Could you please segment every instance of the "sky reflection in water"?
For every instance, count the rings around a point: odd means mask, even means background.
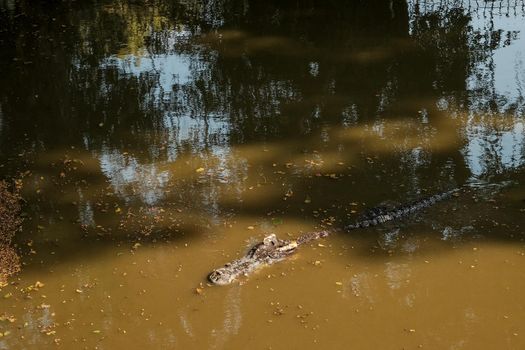
[[[148,163],[134,158],[124,164],[119,150],[107,147],[101,148],[99,157],[102,170],[118,193],[125,197],[129,194],[123,189],[128,185],[137,181],[141,183],[139,192],[145,204],[154,205],[163,195],[163,188],[170,173],[156,169],[164,163],[176,161],[180,150],[179,144],[190,143],[194,152],[212,152],[216,158],[231,158],[231,149],[227,146],[232,142],[228,135],[235,127],[229,111],[230,106],[221,107],[215,106],[208,110],[194,110],[188,104],[188,96],[185,92],[195,87],[203,75],[218,74],[212,71],[221,67],[218,63],[222,55],[231,55],[222,45],[221,25],[213,29],[218,31],[218,43],[209,47],[199,39],[200,34],[193,34],[185,28],[167,30],[158,37],[166,38],[158,53],[143,49],[132,53],[114,55],[100,61],[100,69],[115,67],[123,77],[132,76],[138,79],[147,75],[155,76],[152,93],[147,96],[171,107],[164,108],[160,132],[166,135],[166,154],[161,163]],[[461,118],[465,144],[461,150],[469,170],[473,177],[488,176],[521,167],[525,159],[523,155],[524,144],[522,114],[523,108],[522,88],[524,79],[523,56],[524,39],[520,34],[525,26],[519,11],[516,16],[507,16],[504,8],[501,12],[472,11],[465,31],[471,62],[464,62],[469,68],[465,77],[464,91],[440,90],[435,98],[435,110],[442,112],[444,118]],[[398,98],[396,88],[397,80],[402,79],[394,74],[383,85],[378,87],[381,92],[377,107],[378,114],[374,121],[374,127],[380,136],[391,104]],[[439,22],[446,24],[446,15],[440,14],[441,8],[429,5],[417,7],[415,3],[409,3],[408,9],[411,22],[409,32],[417,38],[421,32],[414,28],[414,22],[428,19]],[[283,94],[297,102],[312,98],[304,95],[299,87],[294,95],[284,89],[277,89],[274,95],[263,101],[274,105],[273,112],[281,115]],[[250,68],[250,61],[257,61],[259,54],[242,54],[243,38],[249,38],[251,34],[242,34],[231,59]],[[344,101],[340,116],[344,126],[346,119],[357,120],[363,119],[350,95],[347,106]],[[303,61],[307,71],[314,80],[330,64],[309,59],[308,54]],[[319,118],[321,108],[330,101],[320,103],[316,102],[310,110],[313,119]],[[287,79],[277,75],[265,84],[290,84]],[[428,123],[428,111],[424,108],[418,111],[422,125]],[[210,135],[222,135],[219,142],[209,144]],[[189,45],[190,49],[176,49],[180,40]],[[398,63],[395,59],[387,63],[387,72]],[[494,45],[494,33],[501,34],[502,40]],[[449,9],[449,13],[453,11],[468,16],[467,10]],[[331,82],[322,93],[330,96]],[[272,69],[273,63],[262,65],[261,69]],[[421,151],[420,147],[409,151],[414,155]],[[467,100],[457,101],[458,93]],[[278,50],[270,55],[280,56]],[[263,89],[272,89],[266,85]],[[487,46],[491,48],[485,52]]]

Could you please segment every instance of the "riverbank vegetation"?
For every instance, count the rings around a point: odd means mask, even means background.
[[[11,245],[16,232],[20,230],[20,226],[22,221],[20,215],[20,195],[16,189],[11,190],[9,185],[4,181],[0,181],[0,283],[4,283],[7,278],[20,270],[20,261],[18,255]]]

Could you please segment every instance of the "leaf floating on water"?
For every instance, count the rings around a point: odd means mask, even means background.
[[[339,281],[338,281],[334,283],[337,285],[340,286],[344,285],[343,284],[343,283]]]
[[[304,203],[308,204],[312,202],[311,201],[310,197],[306,197],[306,200],[305,198]]]
[[[9,321],[7,322],[13,323],[17,320],[16,319],[15,317],[11,315],[3,314],[4,315],[0,315],[0,322]]]
[[[198,295],[203,295],[204,293],[204,286],[202,282],[194,289],[194,292]]]
[[[96,334],[100,334],[102,332],[99,330],[93,330],[92,333]]]
[[[271,221],[273,225],[279,225],[283,224],[283,222],[282,218],[272,218]]]
[[[25,288],[21,289],[22,292],[27,293],[34,291],[38,291],[39,289],[44,287],[46,285],[38,280],[36,283]]]
[[[247,229],[250,230],[254,230],[254,226],[248,226]]]
[[[204,171],[205,169],[201,167],[197,168],[195,171],[198,173],[200,173]]]
[[[4,296],[5,299],[12,297],[12,293],[10,291],[8,294],[7,292]]]

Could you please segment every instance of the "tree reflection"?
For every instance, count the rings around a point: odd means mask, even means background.
[[[523,140],[519,137],[524,106],[522,94],[506,94],[498,90],[496,53],[518,41],[520,26],[507,29],[498,16],[522,16],[518,7],[515,14],[496,6],[491,9],[476,7],[470,2],[373,1],[364,3],[335,1],[250,1],[218,0],[214,1],[145,2],[105,1],[90,6],[73,2],[52,5],[42,2],[17,1],[3,4],[0,13],[0,67],[5,74],[0,89],[0,145],[2,160],[10,160],[23,150],[38,153],[75,147],[90,153],[102,171],[101,182],[108,181],[124,201],[132,197],[149,206],[163,201],[167,186],[180,183],[167,168],[201,167],[203,163],[215,166],[208,180],[184,173],[192,180],[203,182],[179,190],[196,196],[199,209],[226,207],[217,180],[229,183],[237,194],[244,191],[246,177],[255,174],[235,152],[235,147],[260,143],[282,145],[280,161],[323,147],[342,157],[351,150],[359,155],[374,156],[363,139],[356,138],[328,149],[337,128],[361,129],[384,141],[389,127],[405,123],[405,136],[389,151],[393,167],[390,181],[399,181],[408,192],[417,193],[436,180],[434,174],[460,184],[469,176],[481,177],[523,166]],[[438,135],[457,133],[462,143],[449,148],[433,148]],[[488,123],[493,116],[515,118],[504,127]],[[491,137],[505,139],[498,151],[485,147]],[[518,85],[524,82],[523,67],[514,69]],[[22,166],[15,161],[9,161],[6,174]],[[307,186],[292,179],[285,186]],[[274,160],[266,159],[259,166],[270,167]],[[371,169],[379,178],[383,169]]]

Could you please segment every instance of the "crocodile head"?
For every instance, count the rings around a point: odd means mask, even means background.
[[[263,241],[253,246],[247,254],[246,256],[254,259],[263,261],[268,264],[272,261],[265,261],[268,259],[281,259],[295,252],[298,245],[296,241],[280,240],[282,239],[277,238],[275,234],[271,234],[265,237],[264,237]]]
[[[236,276],[236,275],[232,273],[228,267],[229,266],[225,266],[225,267],[217,269],[211,272],[208,276],[208,280],[212,283],[218,285],[226,285],[231,283],[235,280]]]
[[[240,276],[247,275],[254,270],[265,265],[269,265],[280,260],[289,255],[293,254],[296,250],[298,246],[297,242],[278,239],[274,233],[265,237],[263,241],[253,246],[245,256],[211,272],[208,276],[208,280],[213,284],[222,285],[230,284]]]

